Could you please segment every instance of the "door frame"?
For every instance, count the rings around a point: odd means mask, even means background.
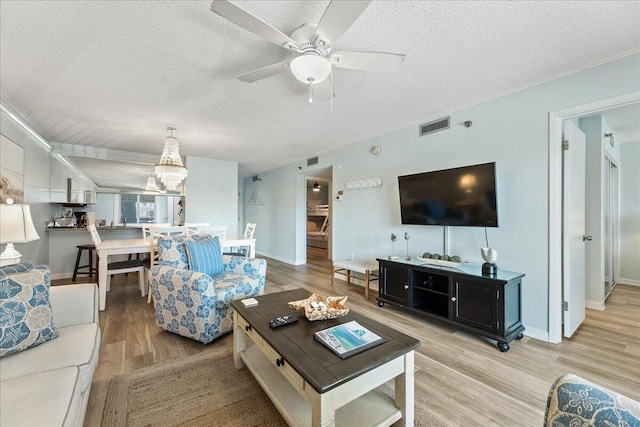
[[[614,108],[640,102],[640,91],[635,91],[630,93],[605,99],[560,110],[549,112],[549,210],[548,217],[549,223],[548,246],[549,285],[548,318],[548,341],[554,343],[561,342],[563,333],[562,328],[563,319],[562,302],[562,169],[562,124],[563,120],[595,113]]]

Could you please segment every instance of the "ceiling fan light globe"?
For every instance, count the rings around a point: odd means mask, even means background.
[[[306,84],[316,84],[320,83],[326,79],[330,73],[332,66],[328,60],[316,54],[304,54],[306,55],[301,55],[292,60],[290,64],[290,70],[299,81]]]

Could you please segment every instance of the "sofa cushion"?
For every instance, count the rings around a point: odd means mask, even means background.
[[[52,370],[75,366],[79,367],[79,383],[81,392],[87,390],[91,383],[93,374],[98,361],[100,333],[97,323],[70,326],[58,329],[59,334],[58,338],[27,351],[0,359],[0,381],[8,380]]]
[[[188,239],[186,242],[187,253],[191,270],[203,273],[213,277],[218,275],[224,271],[224,267],[219,239],[216,237],[212,239],[196,240]]]
[[[78,370],[75,366],[51,371],[39,373],[0,382],[0,425],[16,427],[23,426],[61,426],[69,423],[78,418],[77,412],[81,409],[82,394],[78,385]]]
[[[54,325],[50,300],[50,280],[48,266],[38,266],[24,272],[7,275],[0,279],[0,358],[31,348],[56,338],[58,333]]]

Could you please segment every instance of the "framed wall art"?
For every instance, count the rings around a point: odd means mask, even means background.
[[[1,134],[0,135],[0,203],[6,203],[7,198],[12,198],[15,204],[24,202],[24,149],[13,141]]]

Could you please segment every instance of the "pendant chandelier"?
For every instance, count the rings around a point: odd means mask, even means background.
[[[178,140],[172,135],[177,129],[173,127],[167,127],[167,129],[170,133],[170,135],[166,137],[164,149],[159,164],[155,165],[155,174],[162,182],[168,190],[177,190],[179,185],[186,177],[188,172],[186,167],[184,167],[179,153],[179,147]]]

